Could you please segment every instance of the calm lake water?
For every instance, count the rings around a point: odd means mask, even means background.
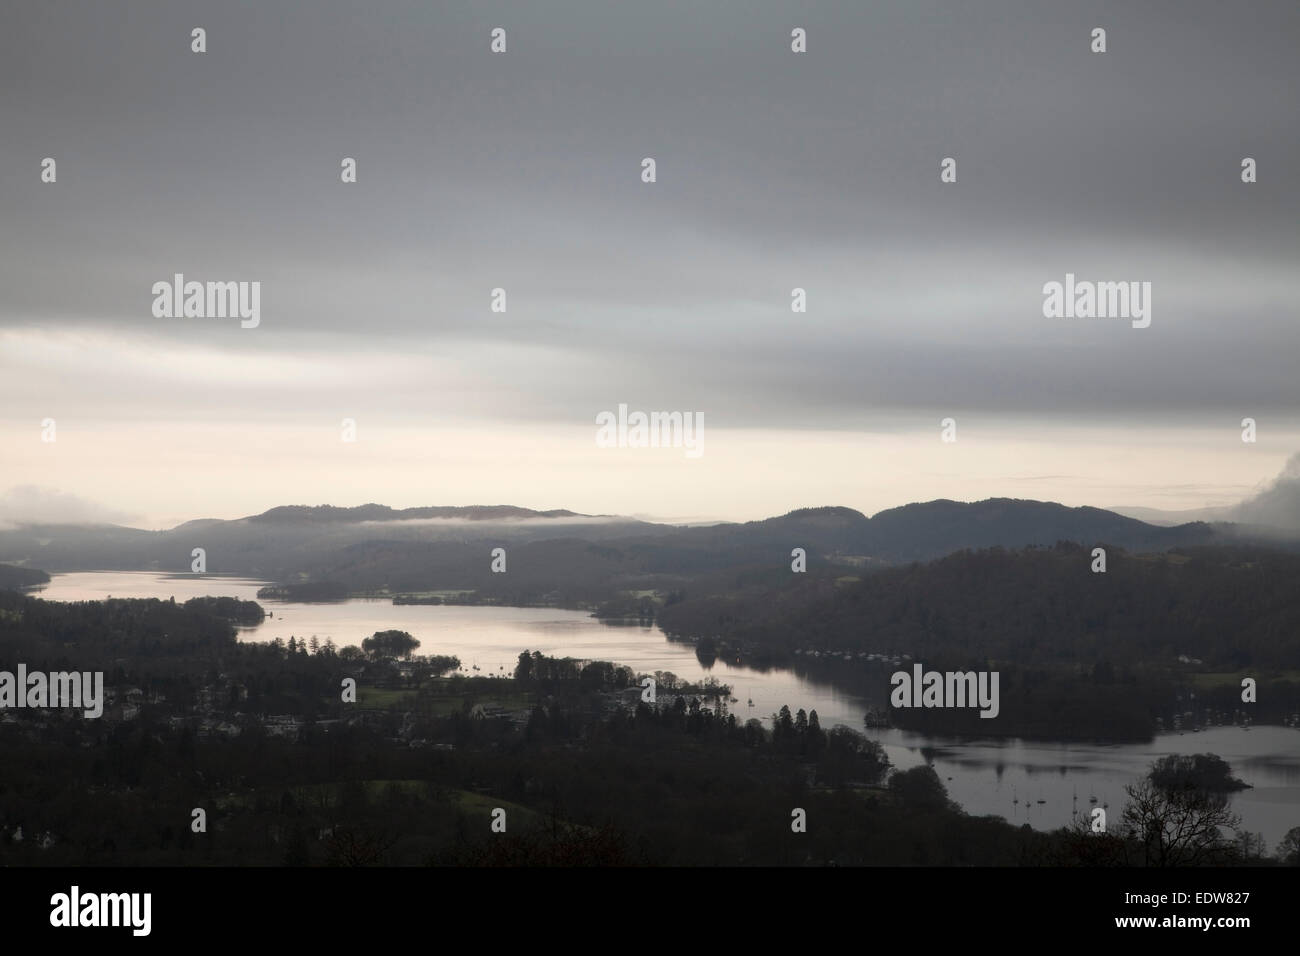
[[[1263,834],[1271,852],[1290,827],[1300,826],[1300,729],[1257,726],[1248,731],[1233,727],[1161,736],[1149,744],[1094,744],[942,738],[895,730],[865,731],[883,744],[894,766],[906,768],[929,762],[940,775],[954,800],[973,815],[994,814],[1041,829],[1053,829],[1089,812],[1094,795],[1114,825],[1122,808],[1124,786],[1143,775],[1155,759],[1171,753],[1216,753],[1229,762],[1235,774],[1254,787],[1233,796],[1233,808],[1249,831]],[[739,719],[769,718],[783,705],[817,711],[824,729],[841,723],[861,731],[867,707],[885,704],[785,670],[760,671],[719,660],[706,670],[689,645],[670,642],[658,627],[610,626],[582,612],[539,608],[394,605],[384,600],[355,599],[326,605],[261,600],[269,615],[260,626],[240,629],[240,640],[332,639],[337,645],[358,644],[374,632],[394,628],[407,631],[421,641],[418,653],[456,655],[467,673],[510,675],[522,650],[539,651],[548,656],[609,660],[648,674],[660,669],[696,682],[710,676],[732,686],[737,702],[729,705]],[[59,601],[95,600],[110,596],[185,600],[194,596],[217,595],[252,600],[266,582],[230,577],[124,572],[82,572],[56,575],[36,596]]]

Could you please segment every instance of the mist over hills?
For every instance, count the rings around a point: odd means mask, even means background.
[[[348,508],[327,505],[311,506],[280,506],[244,520],[255,522],[294,522],[315,523],[324,522],[397,521],[423,519],[448,519],[459,518],[471,521],[482,521],[508,519],[571,517],[586,517],[567,510],[536,511],[509,505],[453,507],[417,507],[397,510],[386,506],[372,503]]]
[[[1051,546],[1063,541],[1090,545],[1107,544],[1137,553],[1200,545],[1257,543],[1294,549],[1300,541],[1300,456],[1298,452],[1261,492],[1232,507],[1179,512],[1070,506],[1036,500],[997,498],[968,502],[941,499],[885,509],[870,517],[849,507],[810,507],[747,523],[675,525],[616,515],[590,515],[565,509],[537,510],[510,505],[430,506],[397,509],[374,502],[356,506],[282,505],[239,519],[196,519],[168,530],[150,531],[85,519],[94,504],[47,490],[27,488],[10,503],[32,503],[33,521],[10,509],[0,522],[0,562],[53,571],[105,569],[190,572],[193,548],[205,549],[208,573],[242,575],[278,581],[338,580],[353,589],[404,590],[463,588],[533,594],[662,586],[719,569],[788,565],[792,548],[804,548],[810,558],[869,567],[930,560],[969,548]],[[489,575],[487,556],[494,547],[510,548],[509,575]]]
[[[734,568],[789,565],[792,548],[804,548],[811,562],[826,561],[868,567],[929,560],[969,548],[1048,546],[1064,541],[1144,552],[1240,540],[1239,528],[1195,522],[1164,528],[1101,509],[998,497],[973,503],[939,500],[883,510],[871,518],[845,507],[806,508],[758,521],[687,527],[561,510],[538,511],[506,505],[393,509],[376,503],[349,508],[329,506],[282,506],[236,520],[200,519],[160,532],[109,525],[24,525],[0,531],[0,562],[52,571],[105,569],[190,573],[193,548],[204,548],[208,573],[239,575],[283,582],[337,580],[353,590],[423,591],[441,589],[477,590],[499,601],[582,603],[606,599],[617,589],[674,588],[698,575]],[[490,553],[495,546],[508,549],[508,574],[490,573]]]
[[[1300,533],[1300,452],[1291,456],[1280,473],[1258,492],[1235,505],[1178,510],[1168,510],[1146,507],[1115,506],[1109,510],[1153,524],[1168,526],[1198,521],[1234,523],[1248,527],[1250,534],[1263,538],[1293,536]]]
[[[1281,532],[1300,532],[1300,453],[1291,456],[1283,470],[1263,491],[1234,507],[1231,513],[1231,520],[1258,528],[1266,528]]]
[[[691,641],[703,662],[720,654],[755,667],[794,666],[857,681],[868,671],[845,671],[845,660],[904,653],[960,663],[995,658],[1006,671],[1009,705],[998,733],[1049,736],[1082,733],[1141,739],[1178,691],[1177,657],[1190,655],[1218,668],[1284,668],[1295,660],[1300,537],[1258,537],[1245,525],[1196,522],[1164,528],[1098,508],[994,497],[970,503],[942,499],[887,509],[871,517],[846,507],[805,508],[753,522],[684,527],[560,510],[541,512],[511,506],[392,508],[382,507],[285,506],[236,520],[204,519],[159,532],[104,525],[31,525],[0,531],[0,588],[39,585],[38,570],[141,570],[188,575],[193,548],[205,549],[208,573],[252,577],[276,583],[260,600],[340,600],[349,595],[390,596],[399,603],[443,603],[586,608],[607,619],[656,622],[670,638]],[[1294,695],[1289,685],[1270,684],[1270,719],[1284,719]],[[1035,666],[1052,669],[1052,693],[1034,696]],[[1092,548],[1107,548],[1108,574],[1091,574]],[[1075,672],[1108,675],[1105,686],[1078,685]],[[806,573],[791,573],[792,550],[806,551]],[[491,570],[496,548],[507,551],[506,574]],[[976,724],[930,728],[939,732],[987,732]]]
[[[207,573],[244,576],[285,584],[331,582],[353,592],[460,595],[460,599],[505,604],[550,604],[643,612],[641,594],[682,595],[687,589],[730,592],[743,577],[789,571],[793,548],[805,550],[809,569],[841,567],[849,574],[938,559],[962,551],[1054,546],[1062,542],[1145,553],[1204,546],[1260,545],[1300,551],[1300,455],[1295,455],[1277,477],[1253,497],[1229,509],[1208,509],[1200,514],[1231,516],[1234,520],[1171,522],[1177,514],[1151,510],[1152,521],[1096,507],[1070,507],[1054,502],[1005,498],[966,502],[942,499],[885,509],[870,517],[846,506],[810,507],[755,521],[682,526],[613,515],[591,515],[564,509],[541,511],[510,505],[391,507],[373,502],[352,507],[284,505],[238,519],[197,519],[168,530],[148,531],[114,524],[77,522],[87,512],[84,501],[68,513],[72,523],[49,523],[49,508],[37,511],[46,521],[24,523],[14,514],[0,528],[0,563],[43,571],[120,570],[191,573],[194,548],[204,549]],[[507,574],[490,571],[494,548],[507,549]]]
[[[1138,506],[1113,506],[1106,509],[1121,515],[1137,519],[1146,523],[1163,527],[1167,527],[1197,522],[1230,522],[1234,507],[1225,506],[1191,509],[1171,510]]]

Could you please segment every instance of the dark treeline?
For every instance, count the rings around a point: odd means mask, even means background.
[[[206,596],[188,599],[185,603],[185,607],[198,607],[237,625],[252,626],[262,623],[266,616],[263,608],[256,601],[247,601],[229,597],[219,597]]]
[[[256,592],[259,599],[271,599],[295,602],[326,602],[347,600],[349,593],[348,585],[335,581],[320,581],[285,584],[280,584],[263,587]]]
[[[512,676],[520,686],[546,694],[566,692],[570,682],[585,690],[610,690],[621,691],[631,687],[642,688],[641,680],[652,676],[659,690],[677,694],[712,699],[729,698],[732,688],[711,677],[697,683],[682,680],[671,672],[657,671],[649,675],[638,675],[630,668],[605,661],[549,657],[537,652],[523,651],[520,655]]]
[[[935,735],[1000,736],[1061,740],[1146,741],[1158,732],[1214,726],[1293,721],[1300,706],[1300,684],[1284,678],[1259,678],[1256,703],[1242,703],[1240,685],[1230,682],[1207,687],[1193,681],[1194,675],[1177,675],[1167,668],[1113,668],[1099,664],[1085,670],[1023,667],[1003,662],[978,663],[999,671],[1000,712],[996,719],[982,719],[974,708],[882,708],[868,715],[868,726],[893,726]],[[926,670],[969,672],[974,665],[968,660],[948,668],[940,658],[925,663]],[[878,687],[887,689],[893,667],[875,667],[872,672]]]
[[[1000,712],[995,719],[981,718],[977,709],[951,708],[890,708],[887,723],[901,728],[937,735],[1009,736],[1042,739],[1063,739],[1148,740],[1169,709],[1166,705],[1177,700],[1178,684],[1157,675],[1138,675],[1126,672],[1114,677],[1108,672],[1081,675],[1063,675],[1044,668],[1028,668],[998,663]],[[934,670],[962,670],[943,666],[943,660],[936,659]],[[879,671],[879,680],[888,682],[888,672]]]
[[[963,551],[930,563],[849,575],[844,567],[814,567],[804,575],[769,568],[702,580],[692,591],[658,610],[657,620],[667,632],[756,666],[788,666],[829,679],[851,679],[883,701],[888,697],[890,672],[918,660],[929,670],[999,670],[1003,711],[996,720],[982,720],[972,711],[945,709],[894,710],[891,717],[897,725],[937,733],[1142,739],[1182,718],[1195,723],[1231,723],[1238,719],[1283,723],[1300,711],[1300,688],[1287,674],[1300,660],[1300,554],[1256,548],[1195,548],[1139,556],[1108,548],[1106,573],[1093,573],[1091,548],[1065,543],[1047,549]],[[1223,675],[1251,676],[1259,685],[1257,701],[1243,707],[1240,682]],[[1198,679],[1218,673],[1219,681]]]
[[[846,581],[844,568],[818,574],[775,573],[734,577],[730,589],[694,593],[660,611],[659,622],[669,633],[716,636],[758,646],[790,663],[796,649],[909,653],[919,660],[931,657],[1008,660],[1026,665],[1058,663],[1134,665],[1186,655],[1220,670],[1292,668],[1300,658],[1300,554],[1260,549],[1199,548],[1140,556],[1109,548],[1106,573],[1091,573],[1091,548],[1064,542],[1050,549],[962,551],[930,563],[887,569]]]
[[[0,589],[12,589],[27,588],[48,583],[51,579],[45,571],[31,568],[0,564]]]

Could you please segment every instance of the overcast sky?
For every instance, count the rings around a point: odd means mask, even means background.
[[[1011,495],[1083,504],[1188,508],[1232,503],[1264,485],[1299,447],[1300,134],[1297,3],[856,2],[439,3],[435,2],[77,3],[19,0],[0,31],[0,489],[31,485],[9,502],[64,501],[153,527],[202,516],[231,517],[286,503],[507,504],[687,520],[757,518],[803,506],[840,503],[869,513],[913,500]],[[261,325],[245,330],[235,318],[155,318],[151,287],[179,272],[188,279],[261,282]],[[703,413],[705,451],[597,448],[595,416],[618,407]],[[1151,320],[1044,318],[1042,286],[1069,273],[1082,280],[1151,282]],[[339,182],[342,158],[357,159],[358,183]],[[1258,183],[1241,183],[1241,158],[1258,160]],[[808,313],[791,313],[791,288],[807,289]],[[507,30],[507,53],[489,52],[491,28]],[[1107,29],[1107,53],[1090,53],[1090,30]],[[791,28],[807,29],[808,52],[790,52]],[[940,183],[942,158],[957,159],[957,183]],[[492,288],[506,288],[508,312],[489,311]],[[207,29],[207,53],[191,53],[192,28]],[[940,442],[941,418],[957,420],[957,442]],[[1258,442],[1241,442],[1242,418],[1258,420]],[[657,160],[657,183],[641,182],[642,157]],[[57,160],[57,183],[41,182],[43,158]],[[357,420],[357,442],[339,440],[345,417]],[[40,441],[45,418],[56,420],[56,442]]]

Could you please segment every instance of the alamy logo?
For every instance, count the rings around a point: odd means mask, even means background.
[[[149,936],[151,929],[151,893],[81,893],[78,886],[73,885],[68,893],[56,893],[51,898],[50,925],[56,927],[131,927],[135,936]]]
[[[1000,710],[999,699],[999,672],[923,672],[923,664],[915,663],[911,674],[905,671],[895,672],[891,677],[891,705],[896,708],[950,708],[981,707],[980,718],[996,718]]]
[[[18,664],[16,673],[0,670],[0,709],[17,708],[45,708],[58,707],[82,709],[86,718],[99,718],[103,711],[103,672],[28,672],[25,664]]]
[[[688,458],[702,457],[703,412],[628,412],[627,404],[619,404],[618,413],[603,411],[596,415],[597,432],[596,445],[602,448],[684,447]]]
[[[155,297],[151,313],[158,318],[213,318],[240,317],[242,328],[256,328],[260,323],[260,281],[185,282],[183,274],[174,274],[173,282],[160,281],[153,284],[151,291]]]
[[[1053,281],[1044,284],[1042,291],[1044,296],[1043,315],[1049,318],[1130,318],[1134,328],[1147,328],[1151,322],[1151,285],[1150,281],[1108,282],[1076,281],[1074,273],[1066,273],[1065,283]]]

